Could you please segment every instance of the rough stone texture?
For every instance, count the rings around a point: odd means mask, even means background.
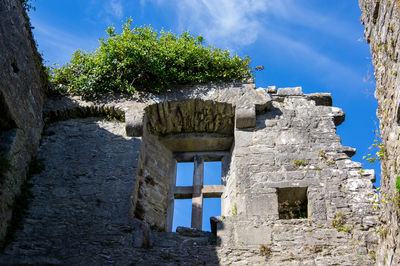
[[[89,103],[77,98],[64,98],[49,100],[45,109],[47,125],[38,156],[44,159],[46,170],[32,179],[34,198],[25,221],[24,229],[17,231],[15,241],[8,246],[0,261],[12,264],[37,263],[91,265],[95,264],[184,265],[372,265],[377,238],[375,232],[376,219],[371,203],[374,193],[372,182],[374,171],[361,171],[361,164],[349,160],[355,151],[351,148],[342,146],[336,132],[336,124],[344,119],[344,113],[338,108],[328,106],[330,95],[281,95],[262,89],[251,88],[250,98],[259,93],[263,96],[256,101],[256,124],[254,128],[239,129],[231,126],[234,137],[224,165],[222,181],[226,188],[222,196],[222,216],[213,219],[212,229],[217,236],[184,228],[180,233],[162,232],[169,228],[168,214],[171,210],[171,184],[175,176],[176,164],[173,151],[163,144],[163,137],[150,134],[147,121],[154,114],[147,111],[156,106],[169,106],[165,101],[172,99],[174,106],[185,105],[197,94],[203,102],[210,101],[209,108],[233,105],[235,109],[242,108],[238,100],[237,92],[248,89],[232,87],[202,87],[162,96],[149,96],[140,100],[113,97]],[[278,193],[289,187],[307,191],[308,204],[307,219],[279,219]],[[144,114],[142,138],[126,136],[126,122],[83,117],[92,115],[126,117],[128,113]],[[225,105],[215,100],[217,91],[226,98]],[[199,137],[208,138],[203,132]],[[171,120],[172,125],[181,125]]]
[[[400,44],[399,40],[400,36],[400,1],[388,0],[375,1],[371,0],[360,0],[359,4],[362,11],[361,21],[365,26],[365,38],[369,42],[373,60],[376,83],[376,87],[375,96],[378,101],[378,106],[377,115],[380,121],[380,130],[381,138],[385,148],[385,156],[381,161],[381,188],[383,192],[387,194],[386,198],[400,198],[396,192],[395,185],[398,175],[400,159],[400,144],[399,140],[400,132],[399,122],[400,114],[399,110],[400,100],[400,83],[399,74],[400,69],[399,60]],[[377,256],[378,265],[400,265],[400,257],[399,204],[394,202],[382,204],[380,219],[382,221],[377,229],[380,233],[380,238]]]
[[[45,129],[41,147],[38,152],[38,158],[43,160],[46,169],[30,181],[34,184],[32,190],[34,197],[30,205],[29,213],[24,225],[24,229],[16,234],[16,241],[7,248],[4,254],[15,257],[19,257],[31,263],[38,263],[43,262],[72,264],[79,263],[87,265],[106,261],[113,248],[121,247],[120,253],[113,253],[114,259],[125,255],[127,246],[142,246],[141,224],[137,221],[128,218],[130,206],[129,196],[132,192],[138,159],[138,153],[141,143],[141,139],[124,136],[124,124],[119,122],[105,121],[94,118],[86,118],[58,122],[51,124]]]
[[[372,265],[377,240],[375,231],[376,219],[371,202],[375,194],[372,182],[375,178],[373,170],[362,171],[361,164],[349,160],[356,150],[341,145],[340,139],[336,134],[336,126],[344,121],[344,112],[339,108],[329,106],[331,101],[330,95],[322,94],[301,95],[301,90],[290,89],[279,89],[277,94],[270,93],[272,104],[266,112],[258,113],[255,128],[235,129],[228,174],[223,182],[226,186],[222,198],[222,215],[227,217],[218,219],[216,232],[220,246],[216,251],[223,265],[237,261],[241,263],[258,264],[267,263],[257,255],[254,260],[248,260],[261,244],[272,250],[266,262],[272,265],[285,265],[286,263],[300,261],[310,264],[322,265],[339,263],[345,265]],[[308,207],[307,219],[283,220],[279,219],[278,190],[282,188],[297,188],[307,191]],[[167,177],[171,172],[169,168],[158,167],[160,176]],[[143,141],[157,142],[150,134],[143,134]],[[234,250],[239,251],[241,258],[226,256]],[[342,224],[334,226],[339,216],[343,216]],[[142,149],[143,156],[155,153]],[[153,202],[148,212],[151,217],[154,206]],[[142,197],[141,202],[152,201],[148,198]],[[146,116],[153,116],[155,112],[146,112]],[[173,121],[170,121],[170,130],[174,130]],[[282,237],[283,232],[289,232],[286,237]],[[163,195],[164,201],[168,199],[168,195]],[[236,111],[241,108],[238,103]]]
[[[234,115],[234,110],[230,104],[219,103],[210,100],[206,101],[199,99],[192,99],[194,100],[178,101],[168,101],[148,106],[145,110],[147,114],[147,129],[149,133],[158,136],[163,136],[172,134],[189,133],[213,133],[225,135],[232,135],[234,123],[233,119]]]
[[[0,5],[0,111],[0,160],[9,162],[11,166],[6,169],[0,169],[0,240],[4,237],[8,222],[11,217],[11,206],[14,200],[15,195],[19,193],[21,185],[25,179],[28,165],[38,146],[43,125],[42,118],[43,92],[45,84],[41,81],[41,59],[34,45],[28,19],[20,1],[12,0],[1,0]]]
[[[173,159],[173,154],[160,143],[155,136],[148,134],[145,124],[140,154],[138,170],[133,193],[131,199],[132,206],[131,211],[131,217],[136,217],[148,223],[154,230],[163,231],[167,231],[167,225],[168,197],[170,189],[170,180],[175,163]]]
[[[217,235],[222,247],[256,247],[261,244],[269,247],[272,252],[266,261],[272,265],[284,265],[301,261],[305,265],[372,265],[376,241],[374,226],[376,222],[371,202],[374,194],[372,182],[374,175],[373,171],[361,172],[361,164],[350,161],[349,154],[353,155],[352,149],[342,146],[336,132],[335,120],[343,115],[341,109],[318,104],[309,96],[288,96],[281,98],[279,94],[271,95],[274,101],[270,111],[257,117],[257,126],[251,130],[235,130],[235,145],[232,152],[232,161],[227,179],[226,193],[222,196],[223,206],[222,214],[226,217],[218,222]],[[308,219],[279,220],[277,188],[302,188],[307,187],[308,207]],[[342,227],[348,228],[349,232],[339,232],[332,224],[341,213],[346,217]],[[237,217],[228,217],[237,213]],[[372,217],[373,224],[368,223]]]

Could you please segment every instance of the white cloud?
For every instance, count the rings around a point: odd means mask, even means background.
[[[265,29],[280,27],[282,23],[290,24],[295,27],[300,26],[319,31],[325,34],[334,36],[338,38],[352,40],[359,37],[359,29],[351,26],[330,14],[323,13],[312,6],[307,1],[297,0],[140,0],[140,4],[143,8],[147,2],[151,2],[157,6],[168,5],[172,6],[176,9],[179,26],[181,30],[189,30],[203,34],[206,40],[218,46],[233,48],[237,46],[245,46],[253,44],[263,33]]]
[[[179,26],[182,30],[188,30],[201,33],[207,41],[217,46],[230,47],[250,45],[257,40],[259,33],[262,28],[262,21],[265,14],[268,0],[202,0],[198,1],[194,0],[171,0],[167,2],[166,0],[141,0],[142,7],[147,2],[152,2],[159,6],[167,3],[175,5],[177,11]]]
[[[199,32],[203,32],[207,40],[218,45],[227,46],[242,46],[249,45],[255,42],[262,27],[262,21],[263,15],[266,11],[266,0],[222,0],[218,1],[208,0],[197,1],[191,0],[184,0],[178,5],[180,27],[192,29]]]
[[[118,18],[122,18],[124,12],[123,11],[123,4],[121,0],[110,0],[109,3],[110,10],[108,11],[112,13],[112,15],[113,15]]]
[[[317,30],[327,35],[331,35],[343,39],[347,39],[351,41],[358,39],[355,36],[361,37],[362,33],[359,29],[348,23],[348,21],[344,21],[327,13],[322,12],[311,6],[306,6],[310,4],[305,1],[293,0],[268,0],[267,4],[268,14],[288,23],[298,26],[303,26],[307,28]],[[270,27],[272,25],[266,25]]]

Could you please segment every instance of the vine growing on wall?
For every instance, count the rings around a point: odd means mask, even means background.
[[[370,150],[373,150],[373,153],[370,153],[365,156],[363,156],[363,159],[367,160],[370,164],[375,163],[377,160],[380,161],[386,158],[386,152],[385,145],[377,139],[375,139],[373,144],[371,145]]]
[[[51,79],[56,90],[63,92],[88,96],[95,96],[99,94],[110,92],[120,92],[129,93],[138,90],[158,93],[177,84],[188,84],[205,83],[213,81],[222,82],[237,80],[247,80],[254,77],[254,72],[262,70],[264,66],[250,67],[250,57],[241,58],[236,55],[231,55],[229,51],[220,49],[205,45],[203,36],[195,36],[187,32],[177,35],[163,30],[159,32],[148,26],[132,27],[132,19],[128,19],[119,35],[112,25],[106,31],[109,37],[100,40],[100,46],[95,51],[89,52],[78,50],[74,53],[70,62],[60,67],[56,66],[51,68]]]

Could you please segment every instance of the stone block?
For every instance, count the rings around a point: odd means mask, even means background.
[[[272,233],[272,229],[268,226],[253,227],[249,226],[239,226],[235,228],[235,239],[237,244],[246,246],[251,245],[268,245],[272,243],[271,237]]]
[[[345,121],[345,114],[342,109],[335,107],[331,107],[331,111],[330,115],[333,119],[335,126],[339,126],[341,124]]]
[[[303,95],[302,88],[303,87],[288,87],[286,88],[279,88],[277,92],[278,95],[281,96],[299,96]]]
[[[241,129],[248,128],[252,128],[256,126],[256,110],[254,105],[251,107],[242,107],[236,108],[235,116],[236,124],[236,128]]]
[[[319,221],[328,219],[327,218],[327,214],[326,205],[324,200],[311,200],[310,198],[309,202],[309,206],[310,208],[309,213],[309,217],[315,220],[319,220]]]
[[[315,103],[315,105],[328,106],[332,106],[332,98],[330,93],[311,93],[313,94],[308,94],[305,96],[309,99],[314,101]]]
[[[275,193],[270,193],[272,194],[250,195],[249,195],[246,201],[246,215],[250,216],[254,215],[255,216],[277,216],[278,212],[278,207],[277,194]]]
[[[136,112],[128,112],[125,117],[125,127],[126,135],[129,136],[134,137],[138,137],[142,136],[143,130],[143,114],[141,111],[140,113]]]

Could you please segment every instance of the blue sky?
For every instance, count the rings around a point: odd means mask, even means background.
[[[256,82],[257,88],[272,85],[279,87],[302,86],[305,93],[322,92],[332,92],[334,106],[342,108],[346,114],[346,121],[337,129],[344,145],[357,148],[357,153],[352,159],[364,163],[365,168],[375,168],[378,175],[379,165],[368,165],[362,157],[370,152],[368,148],[373,142],[378,121],[375,114],[377,103],[373,95],[375,86],[369,48],[363,37],[363,28],[359,19],[361,13],[358,6],[358,1],[339,0],[177,0],[38,0],[33,2],[36,10],[30,12],[35,37],[47,64],[59,63],[63,64],[69,60],[73,51],[77,49],[90,50],[97,48],[99,38],[106,36],[105,29],[112,24],[119,30],[126,17],[132,17],[136,25],[149,25],[158,30],[162,28],[178,33],[187,30],[194,34],[202,34],[207,42],[219,48],[227,49],[240,56],[250,55],[254,66],[264,64],[265,70],[257,73]]]

